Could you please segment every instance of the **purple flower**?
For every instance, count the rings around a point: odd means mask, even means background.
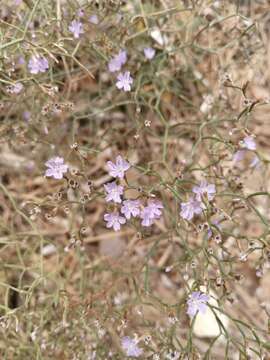
[[[28,68],[31,74],[37,74],[40,72],[44,73],[45,72],[47,71],[49,67],[48,60],[44,57],[42,55],[42,57],[38,55],[38,56],[33,55],[29,61],[28,66]]]
[[[123,194],[124,188],[123,186],[119,185],[117,185],[115,181],[112,182],[104,185],[105,191],[107,192],[106,201],[108,202],[112,201],[116,203],[120,203],[122,202],[121,195]]]
[[[127,200],[123,201],[123,204],[121,208],[121,213],[127,218],[125,219],[129,219],[132,217],[130,216],[137,217],[139,214],[140,216],[140,200]]]
[[[74,38],[78,39],[81,36],[79,35],[84,33],[83,26],[81,22],[76,20],[73,20],[69,26],[68,28],[70,32],[72,32],[74,36]]]
[[[233,155],[233,159],[232,157],[233,162],[237,162],[242,161],[245,155],[246,151],[247,150],[239,150]]]
[[[194,216],[195,215],[199,215],[205,207],[203,203],[191,197],[188,202],[185,202],[181,203],[181,210],[180,214],[182,217],[183,218],[187,220],[191,220]]]
[[[112,72],[120,71],[122,66],[126,63],[127,59],[127,54],[125,50],[120,50],[118,54],[111,59],[108,64],[109,71]]]
[[[106,227],[109,228],[113,227],[114,231],[119,231],[121,227],[121,225],[126,223],[126,221],[125,217],[121,216],[118,211],[116,212],[115,212],[104,214],[104,220],[107,222]]]
[[[255,142],[253,137],[252,136],[248,136],[244,138],[242,142],[239,143],[243,146],[242,147],[252,151],[256,150],[256,142]]]
[[[95,14],[91,15],[89,18],[89,22],[96,25],[99,23],[98,16]]]
[[[123,73],[120,73],[117,77],[116,87],[121,90],[122,89],[126,92],[131,90],[131,86],[129,86],[133,83],[133,79],[130,75],[130,73],[131,72],[127,71]]]
[[[19,82],[13,85],[9,86],[6,87],[7,92],[13,94],[17,94],[21,92],[23,88],[23,84]]]
[[[252,168],[256,168],[255,169],[259,167],[260,165],[260,161],[259,157],[255,155],[251,162],[250,161],[250,165],[248,165]]]
[[[47,177],[52,177],[56,179],[61,179],[63,178],[63,174],[67,172],[68,168],[69,167],[65,164],[64,163],[64,159],[61,157],[53,157],[46,162],[45,165],[45,166],[49,168],[46,170],[45,175]]]
[[[200,184],[201,185],[193,187],[192,191],[196,194],[195,198],[199,201],[202,201],[202,198],[204,194],[206,194],[209,201],[213,200],[214,197],[216,192],[215,185],[213,184],[208,184],[207,181],[203,180]]]
[[[109,175],[115,178],[119,177],[117,178],[123,179],[124,177],[125,172],[130,168],[130,164],[119,155],[116,158],[116,163],[114,164],[113,162],[109,161],[107,162],[107,166],[109,170]]]
[[[148,200],[148,205],[145,207],[143,209],[140,214],[140,216],[142,220],[142,226],[144,226],[148,227],[152,225],[155,219],[159,219],[162,213],[159,209],[163,209],[163,206],[160,201],[154,200]]]
[[[192,319],[196,314],[198,312],[204,314],[206,313],[207,307],[207,303],[209,300],[209,296],[206,294],[202,293],[199,291],[194,291],[190,296],[189,301],[188,299],[187,303],[188,306],[187,313]]]
[[[127,356],[138,357],[142,355],[143,351],[141,348],[139,348],[137,344],[139,342],[135,339],[133,339],[127,336],[128,337],[123,337],[121,340],[122,347],[125,352]]]
[[[155,49],[154,49],[150,47],[146,47],[148,48],[144,48],[144,53],[145,57],[149,60],[152,60],[154,58],[155,54]]]

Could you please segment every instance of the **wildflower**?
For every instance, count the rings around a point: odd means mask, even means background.
[[[17,94],[21,92],[23,88],[23,84],[19,82],[13,85],[9,86],[6,87],[7,92],[13,94]]]
[[[121,208],[121,213],[127,218],[125,219],[129,219],[132,217],[130,216],[137,217],[140,213],[140,201],[138,200],[127,200],[123,201],[123,204]]]
[[[65,164],[64,163],[64,159],[61,157],[53,157],[46,162],[45,165],[45,166],[49,168],[46,170],[45,175],[47,177],[52,177],[56,179],[61,179],[63,178],[63,174],[67,172],[68,168],[69,167]]]
[[[143,353],[143,351],[142,349],[138,347],[137,343],[138,341],[127,336],[128,337],[123,337],[121,340],[122,347],[125,352],[127,356],[138,357]]]
[[[188,307],[187,312],[187,313],[192,319],[197,313],[198,312],[204,314],[206,313],[207,307],[207,303],[209,300],[209,296],[199,291],[194,291],[190,296],[189,300],[187,302]]]
[[[117,210],[116,212],[108,213],[104,214],[104,219],[107,223],[106,226],[107,228],[111,228],[111,226],[114,230],[115,231],[119,231],[121,227],[121,225],[126,223],[126,221],[125,217],[121,216]]]
[[[195,215],[199,215],[205,207],[204,208],[204,204],[197,200],[192,197],[191,197],[189,201],[181,203],[181,210],[180,214],[183,218],[187,220],[191,220],[194,216]]]
[[[149,60],[152,60],[154,58],[155,54],[155,49],[154,49],[150,47],[146,47],[148,48],[144,48],[144,53],[145,57]]]
[[[213,200],[214,196],[216,192],[215,185],[213,184],[209,184],[205,181],[202,181],[199,186],[197,186],[193,187],[192,191],[197,195],[195,197],[197,201],[202,201],[202,197],[205,193],[206,194],[209,201]]]
[[[154,219],[155,217],[156,219],[160,217],[162,213],[160,210],[161,209],[163,209],[163,206],[161,202],[157,200],[148,200],[147,206],[149,209]]]
[[[233,156],[233,162],[237,162],[242,161],[245,155],[246,151],[244,150],[238,150]]]
[[[154,222],[155,219],[159,219],[162,213],[162,212],[159,210],[163,208],[163,206],[160,201],[150,200],[148,200],[148,205],[141,211],[140,216],[142,220],[142,226],[146,226],[147,227],[151,226]]]
[[[47,71],[49,67],[48,60],[44,57],[33,55],[29,61],[28,66],[28,68],[31,74],[37,74],[40,72],[44,73],[45,72]]]
[[[254,157],[250,163],[250,165],[248,165],[252,168],[256,168],[255,169],[259,167],[260,163],[260,160],[258,156],[254,156]]]
[[[130,75],[130,73],[131,72],[127,71],[123,73],[118,74],[117,80],[116,87],[121,90],[122,89],[126,92],[131,90],[131,86],[129,86],[133,83],[133,79]]]
[[[70,32],[72,32],[74,36],[74,38],[78,39],[81,36],[79,35],[84,33],[83,26],[81,22],[76,20],[73,20],[68,28]]]
[[[97,25],[99,22],[98,18],[96,14],[94,14],[89,17],[89,22],[93,24]]]
[[[253,137],[252,136],[248,136],[244,138],[243,141],[240,142],[240,144],[243,148],[254,151],[255,149],[256,151],[256,142],[255,142]]]
[[[109,71],[112,72],[120,71],[122,66],[126,63],[127,59],[127,54],[125,50],[120,50],[118,54],[111,59],[108,64]]]
[[[107,162],[107,166],[109,170],[109,175],[115,178],[119,177],[117,178],[123,179],[124,177],[125,172],[130,168],[130,164],[119,155],[116,158],[116,163],[114,164],[113,162],[109,161]]]
[[[108,202],[112,201],[116,203],[120,203],[122,202],[121,195],[123,194],[124,188],[123,186],[119,185],[117,185],[115,181],[112,182],[104,185],[105,191],[107,192],[106,201]]]

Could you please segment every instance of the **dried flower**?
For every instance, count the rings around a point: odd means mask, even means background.
[[[118,186],[114,180],[113,182],[105,184],[104,186],[105,190],[107,193],[106,197],[106,201],[108,202],[112,201],[116,203],[120,203],[122,202],[121,195],[123,194],[124,188],[123,186],[119,185]]]
[[[121,90],[122,88],[125,92],[130,91],[131,91],[131,84],[133,83],[133,79],[130,75],[130,73],[131,72],[127,71],[123,73],[120,73],[117,77],[116,87]]]
[[[207,307],[207,303],[209,300],[209,296],[199,291],[194,291],[190,296],[188,301],[187,302],[188,307],[187,312],[187,313],[192,319],[197,313],[198,312],[204,314],[206,313]]]
[[[121,225],[126,223],[126,219],[120,215],[119,216],[119,212],[111,212],[113,213],[108,213],[104,214],[104,220],[107,222],[106,227],[109,228],[113,227],[114,231],[119,231],[121,227]]]
[[[205,207],[203,203],[191,197],[188,202],[185,202],[181,203],[181,210],[180,214],[182,217],[183,218],[187,220],[191,220],[194,216],[194,215],[198,215],[202,213],[202,212]]]
[[[81,22],[77,20],[73,20],[69,26],[69,28],[68,26],[69,31],[73,33],[75,39],[77,39],[81,36],[79,35],[84,33],[83,26]]]
[[[137,344],[139,342],[135,339],[133,339],[127,336],[128,337],[123,337],[121,340],[122,347],[125,352],[127,356],[138,357],[142,355],[143,351],[141,348],[139,348]]]
[[[109,161],[107,162],[107,166],[109,170],[109,175],[115,178],[119,177],[117,178],[123,179],[124,177],[125,172],[130,168],[130,164],[119,155],[116,158],[116,163],[114,164],[113,162]]]
[[[61,179],[63,178],[63,174],[67,172],[68,168],[69,167],[65,164],[64,163],[64,159],[61,157],[53,157],[46,162],[45,165],[45,166],[49,168],[46,170],[45,175],[47,177],[52,177],[56,179]]]
[[[45,72],[48,70],[49,66],[48,61],[45,57],[37,55],[33,55],[29,61],[28,66],[28,68],[31,74],[37,74],[40,72],[44,73]]]
[[[155,54],[155,49],[154,49],[151,47],[146,47],[148,48],[144,48],[144,53],[145,57],[149,60],[152,60],[154,58]]]

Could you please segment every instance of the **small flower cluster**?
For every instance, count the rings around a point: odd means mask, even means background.
[[[159,219],[162,213],[163,206],[160,201],[156,200],[148,200],[146,206],[143,206],[139,199],[131,200],[129,199],[125,200],[121,200],[124,193],[124,188],[122,185],[118,185],[115,180],[111,182],[106,184],[105,183],[104,187],[106,194],[105,198],[106,202],[112,202],[116,204],[121,204],[120,213],[116,210],[110,213],[106,213],[104,216],[104,219],[107,223],[107,228],[112,228],[116,231],[120,230],[121,226],[133,217],[135,218],[137,217],[141,218],[141,225],[147,227],[151,226],[154,222],[155,219]],[[123,179],[126,171],[130,168],[130,164],[119,155],[116,159],[116,163],[109,161],[107,163],[107,168],[108,166],[110,176],[116,178]]]
[[[109,61],[108,66],[109,71],[113,73],[115,72],[119,72],[124,64],[127,62],[127,52],[124,50],[120,50],[118,54],[116,55]],[[126,92],[131,90],[131,86],[133,82],[133,78],[131,76],[129,71],[124,71],[126,72],[120,72],[117,77],[116,87],[121,90],[122,89]]]
[[[200,215],[205,208],[205,205],[203,201],[204,195],[209,200],[207,201],[212,201],[214,198],[216,192],[215,185],[213,184],[209,184],[205,181],[202,181],[199,186],[197,186],[193,187],[192,191],[194,195],[190,197],[189,201],[187,202],[182,202],[181,205],[181,210],[180,215],[182,218],[191,221],[195,214],[196,215]]]

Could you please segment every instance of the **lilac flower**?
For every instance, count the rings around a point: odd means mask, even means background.
[[[68,168],[69,167],[65,164],[64,163],[64,159],[61,157],[53,157],[46,162],[45,165],[45,166],[49,168],[46,170],[45,175],[47,177],[52,177],[56,179],[61,179],[63,178],[63,174],[67,172]]]
[[[154,219],[151,209],[148,208],[148,207],[144,207],[140,214],[140,218],[142,219],[142,226],[149,227],[154,223]]]
[[[120,50],[118,54],[111,59],[108,64],[109,71],[112,72],[120,71],[122,66],[126,63],[127,59],[127,54],[125,50]]]
[[[7,92],[13,94],[17,94],[21,92],[23,88],[23,84],[19,82],[13,85],[9,86],[6,87]]]
[[[81,22],[76,20],[73,20],[69,26],[68,28],[70,32],[72,32],[74,36],[74,38],[78,39],[81,36],[79,35],[84,33],[83,26]]]
[[[260,165],[260,161],[259,157],[255,155],[251,162],[250,163],[250,168],[255,168],[255,169],[259,167]]]
[[[117,76],[117,80],[116,87],[121,90],[122,89],[126,92],[131,90],[131,86],[129,86],[133,83],[133,79],[130,75],[130,73],[131,72],[127,71],[123,73],[121,73]]]
[[[207,309],[207,303],[209,300],[209,296],[206,294],[202,293],[199,291],[194,291],[190,296],[189,300],[187,302],[188,307],[187,312],[187,314],[192,318],[196,315],[197,311],[199,313],[205,314]]]
[[[233,155],[233,159],[232,157],[233,162],[237,162],[242,161],[245,155],[246,151],[247,150],[239,150]]]
[[[154,222],[155,219],[159,219],[162,213],[159,209],[163,209],[163,206],[160,201],[154,200],[148,200],[148,205],[145,207],[143,209],[140,214],[140,216],[142,220],[142,226],[146,226],[147,227],[151,226]]]
[[[145,57],[149,60],[152,60],[154,58],[155,54],[155,49],[154,49],[150,47],[146,47],[148,48],[144,48],[144,53]]]
[[[125,172],[130,168],[130,164],[119,155],[116,158],[116,163],[114,164],[113,162],[109,161],[107,162],[107,166],[109,170],[109,175],[115,178],[119,177],[117,178],[123,179],[124,177]]]
[[[133,339],[127,336],[128,337],[123,337],[121,340],[122,347],[125,352],[127,356],[138,357],[142,355],[143,351],[141,348],[139,348],[137,344],[139,342],[135,339]]]
[[[94,14],[89,17],[89,22],[93,24],[97,25],[99,22],[98,18],[96,14]]]
[[[140,200],[127,200],[123,201],[123,204],[121,208],[121,213],[127,218],[125,219],[129,219],[132,217],[130,216],[137,217],[139,214],[140,216]]]
[[[104,214],[104,219],[107,223],[106,226],[107,228],[111,228],[111,226],[114,230],[115,231],[119,231],[121,227],[121,225],[126,223],[126,221],[125,217],[121,216],[118,211],[116,212],[108,213]]]
[[[201,185],[193,187],[192,191],[196,194],[195,198],[199,201],[202,201],[202,198],[204,194],[206,194],[209,201],[213,200],[214,197],[216,192],[215,185],[213,184],[208,184],[207,181],[203,180],[200,184]]]
[[[123,186],[119,185],[117,185],[115,181],[112,182],[104,185],[105,191],[107,192],[106,201],[108,202],[112,201],[116,203],[120,203],[122,202],[121,195],[123,194],[124,188]]]
[[[252,151],[256,150],[256,142],[255,142],[253,137],[252,136],[248,136],[244,138],[242,142],[240,142],[243,148],[245,148],[249,150],[253,150]]]
[[[188,202],[185,202],[181,203],[181,210],[180,214],[182,217],[183,218],[190,221],[194,216],[195,215],[199,215],[205,207],[203,203],[191,197]]]
[[[49,67],[48,60],[44,57],[42,55],[42,57],[38,55],[38,56],[33,55],[29,61],[28,66],[28,68],[31,74],[37,74],[40,72],[44,73],[45,72],[47,71]]]

